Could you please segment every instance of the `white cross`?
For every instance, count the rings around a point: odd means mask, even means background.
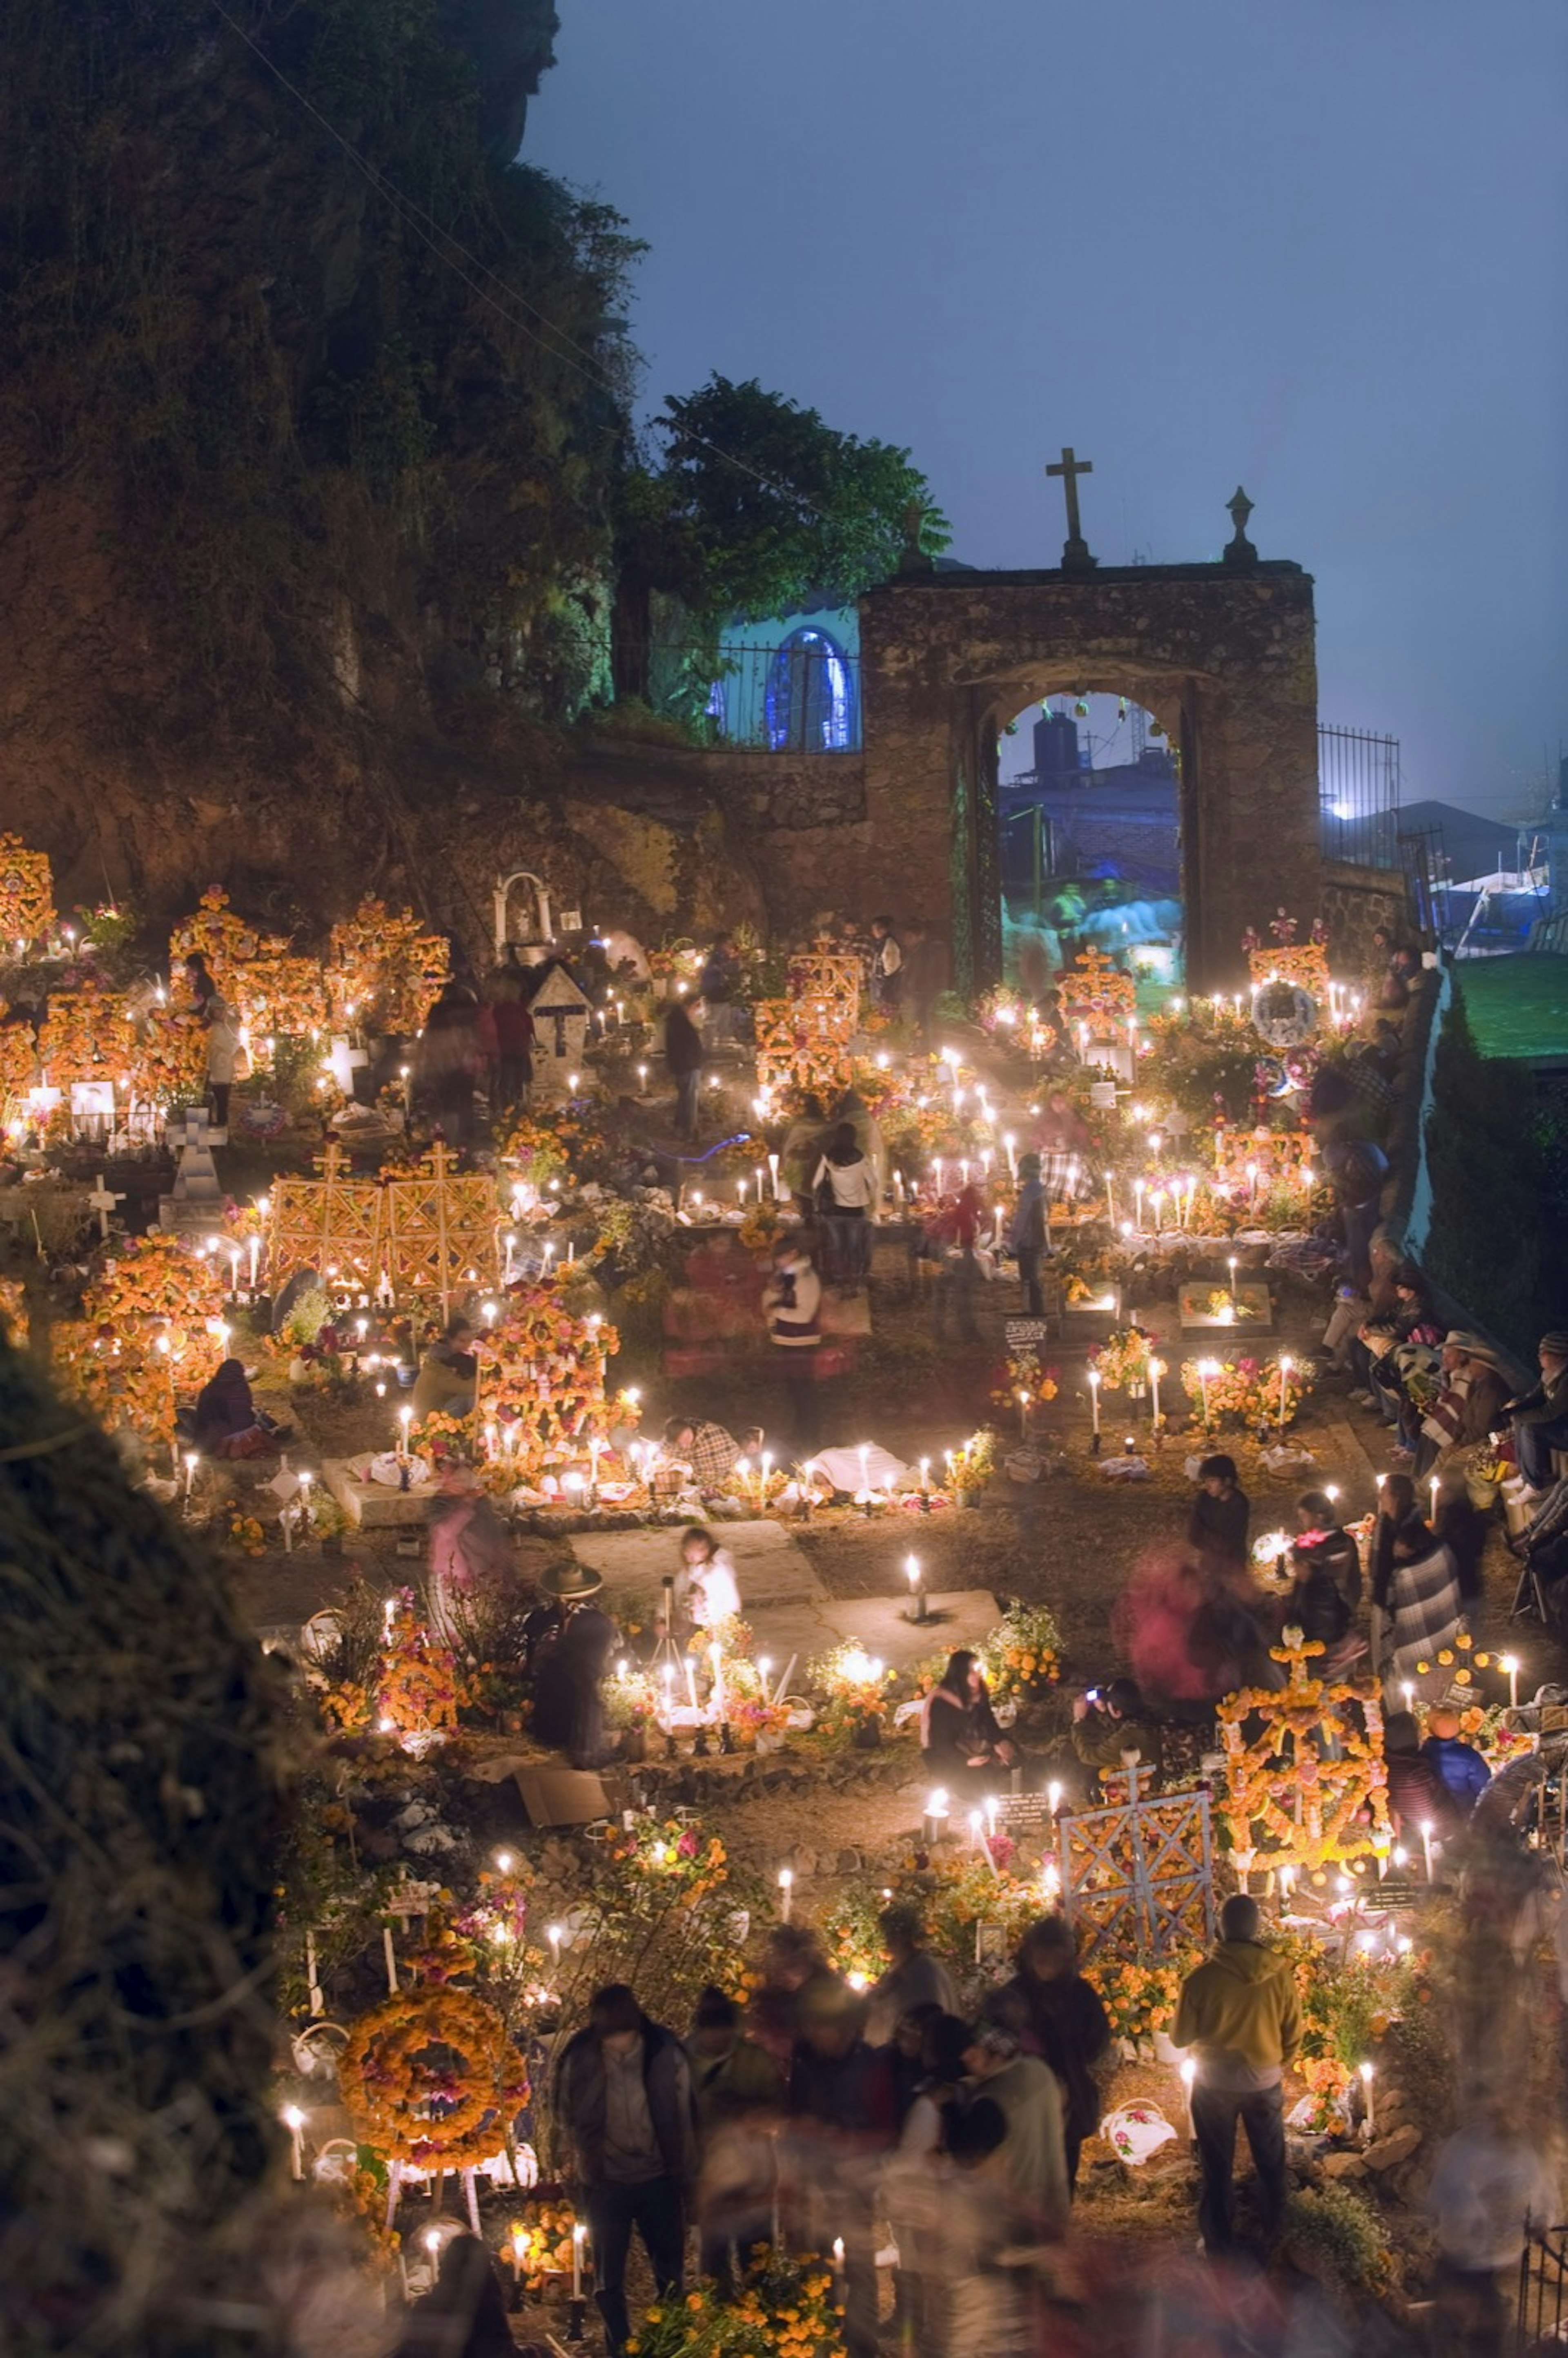
[[[97,1175],[96,1189],[87,1197],[88,1206],[99,1213],[102,1238],[108,1238],[110,1220],[114,1206],[125,1198],[124,1195],[108,1189],[104,1174],[101,1172]]]

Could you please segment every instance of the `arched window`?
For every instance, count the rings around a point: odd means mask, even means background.
[[[798,628],[778,649],[769,671],[765,698],[767,737],[771,751],[848,751],[856,740],[852,679],[846,654],[830,634],[814,627]]]

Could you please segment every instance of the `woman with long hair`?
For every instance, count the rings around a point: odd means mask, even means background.
[[[995,1791],[1015,1758],[1015,1749],[997,1722],[979,1662],[972,1650],[959,1649],[950,1655],[938,1685],[926,1695],[921,1706],[921,1758],[934,1783],[956,1794],[976,1795]]]

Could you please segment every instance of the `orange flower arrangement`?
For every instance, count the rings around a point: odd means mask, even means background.
[[[339,2068],[340,2087],[357,2137],[383,2158],[424,2169],[462,2169],[484,2162],[502,2149],[509,2125],[528,2100],[529,2087],[523,2058],[514,2047],[499,2013],[481,1997],[448,1986],[419,1986],[383,2001],[353,2026]]]
[[[100,977],[84,969],[70,985],[52,991],[38,1038],[38,1056],[48,1086],[67,1089],[73,1084],[107,1080],[124,1085],[130,1077],[136,1059],[136,1041],[124,994],[112,990]]]
[[[29,849],[19,836],[0,832],[0,940],[8,945],[29,945],[50,932],[57,920],[52,896],[52,869],[47,853]]]
[[[460,1697],[458,1670],[453,1654],[415,1614],[413,1593],[405,1589],[389,1612],[379,1671],[376,1699],[379,1727],[387,1734],[395,1731],[401,1740],[429,1741],[457,1727]]]
[[[26,1022],[10,1023],[0,1022],[0,1107],[7,1110],[35,1086],[38,1071],[38,1057],[33,1031]],[[0,1001],[0,1018],[7,1011]]]
[[[1390,1844],[1380,1691],[1377,1679],[1328,1682],[1308,1674],[1307,1662],[1326,1650],[1321,1641],[1304,1641],[1299,1630],[1288,1630],[1271,1656],[1287,1667],[1288,1683],[1282,1690],[1242,1690],[1224,1699],[1217,1708],[1226,1756],[1228,1795],[1225,1813],[1234,1852],[1250,1860],[1256,1842],[1267,1843],[1267,1857],[1316,1868],[1329,1862],[1366,1855]],[[1337,1737],[1341,1755],[1331,1760],[1320,1757],[1319,1743],[1325,1728]],[[1249,1744],[1243,1737],[1242,1724],[1255,1715],[1260,1730]]]
[[[426,932],[411,911],[391,912],[381,900],[366,898],[351,916],[331,928],[325,984],[331,1022],[341,1030],[356,1023],[364,1029],[397,1033],[417,1033],[449,971],[449,947],[443,936]]]
[[[171,967],[194,952],[203,956],[220,991],[257,1040],[267,1034],[302,1035],[321,1030],[328,1020],[327,992],[319,963],[293,954],[286,938],[260,933],[231,911],[227,894],[214,886],[203,894],[197,913],[176,928],[168,943]]]
[[[196,1390],[214,1373],[224,1353],[220,1326],[224,1303],[220,1278],[211,1260],[192,1255],[176,1238],[157,1232],[130,1242],[85,1290],[80,1323],[55,1330],[57,1352],[66,1380],[110,1431],[124,1427],[167,1444],[173,1440],[177,1389]]]
[[[172,1007],[157,1007],[146,1015],[135,1042],[132,1085],[135,1095],[164,1107],[200,1098],[204,1088],[209,1044],[207,1032],[191,1011]]]
[[[579,1315],[566,1305],[561,1279],[555,1277],[512,1293],[502,1322],[480,1339],[477,1426],[496,1420],[506,1433],[506,1461],[515,1465],[519,1478],[530,1479],[547,1464],[583,1451],[593,1430],[602,1423],[606,1406],[605,1365],[619,1347],[618,1332],[597,1314]]]

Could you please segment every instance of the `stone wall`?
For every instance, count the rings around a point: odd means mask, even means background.
[[[731,823],[794,832],[850,826],[866,817],[865,768],[862,754],[773,752],[725,749],[697,754],[702,781]]]
[[[1332,964],[1338,975],[1369,974],[1377,964],[1372,943],[1373,933],[1381,926],[1408,938],[1414,938],[1418,929],[1407,882],[1402,872],[1362,867],[1338,861],[1324,861],[1318,911],[1328,931]]]

